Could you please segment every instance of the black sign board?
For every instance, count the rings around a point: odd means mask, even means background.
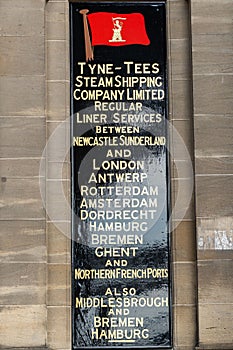
[[[72,201],[72,309],[73,349],[90,348],[171,348],[171,329],[168,218],[168,173],[166,120],[167,116],[166,53],[166,16],[165,1],[144,3],[122,2],[75,2],[70,4],[71,62]]]

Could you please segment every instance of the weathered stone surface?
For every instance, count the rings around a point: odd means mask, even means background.
[[[70,125],[68,121],[67,121],[63,123],[57,122],[48,122],[47,125],[47,137],[49,141],[47,144],[47,161],[60,162],[64,163],[63,162],[68,160],[69,159],[70,151]],[[63,140],[63,142],[60,141]]]
[[[0,172],[2,177],[7,178],[15,179],[20,178],[30,178],[34,177],[37,178],[39,177],[40,159],[41,158],[35,159],[25,159],[27,158],[21,159],[6,158],[4,159],[0,159],[0,167],[1,171]]]
[[[44,346],[40,347],[42,346],[38,347],[33,347],[35,346],[29,348],[29,347],[24,348],[26,347],[8,347],[5,349],[16,350],[50,350],[46,347],[48,346]],[[69,349],[61,349],[64,350],[71,350]]]
[[[170,1],[168,2],[169,10],[169,16],[170,24],[169,22],[170,30],[170,37],[171,39],[175,39],[188,38],[189,36],[189,19],[188,15],[189,11],[188,3],[185,1],[180,0],[182,1]]]
[[[174,306],[173,311],[174,309],[174,346],[179,348],[179,346],[190,346],[191,343],[194,347],[196,344],[196,308],[193,306]]]
[[[184,119],[192,121],[192,102],[190,98],[191,94],[191,81],[189,80],[173,80],[170,87],[170,106],[169,110],[170,112],[170,120],[173,119],[183,120]]]
[[[231,73],[233,68],[233,44],[232,33],[230,32],[227,34],[220,34],[218,33],[210,35],[193,35],[193,58],[197,64],[194,65],[193,74],[202,74],[204,75],[210,73]]]
[[[207,344],[219,344],[220,339],[222,344],[232,344],[232,335],[233,331],[232,318],[232,304],[221,304],[216,303],[212,304],[199,304],[199,335],[200,343]]]
[[[176,141],[173,145],[172,149],[173,153],[173,158],[177,160],[179,159],[183,160],[185,159],[184,152],[184,148],[185,148],[190,156],[190,158],[192,157],[193,149],[193,133],[192,129],[190,125],[190,121],[188,120],[176,120],[172,122],[173,127],[174,126],[176,134],[175,135],[174,137]],[[178,138],[176,135],[177,134],[178,134]]]
[[[70,307],[64,307],[50,306],[49,308],[48,306],[47,317],[47,331],[48,329],[47,341],[48,347],[49,347],[55,350],[56,349],[60,349],[67,348],[69,349],[71,341],[70,336],[70,318],[71,312]]]
[[[66,12],[66,8],[65,3],[61,2],[53,2],[49,1],[46,6],[46,17],[47,39],[52,40],[64,40],[66,37],[65,23],[66,17],[65,18]]]
[[[232,295],[233,275],[233,260],[215,260],[213,261],[199,261],[198,264],[199,288],[198,293],[198,299],[200,304],[205,304],[208,299],[208,304],[223,303],[227,304],[231,299]],[[233,258],[233,251],[232,256]]]
[[[46,348],[46,251],[45,214],[41,199],[39,188],[39,169],[40,157],[45,144],[45,63],[44,12],[45,0],[0,0],[0,18],[1,62],[0,77],[1,95],[0,99],[1,129],[0,133],[1,163],[1,180],[0,184],[1,202],[1,227],[0,240],[1,249],[0,254],[1,270],[1,319],[0,344],[1,349],[14,348]]]
[[[176,280],[177,286],[182,286],[182,288],[175,288],[173,297],[174,299],[174,304],[177,305],[183,305],[187,304],[191,305],[195,305],[196,299],[196,292],[195,288],[196,280],[196,273],[195,269],[196,269],[195,263],[191,262],[184,262],[180,263],[176,262],[178,263],[173,264],[173,278],[175,282]]]
[[[233,225],[233,220],[232,216],[223,216],[221,217],[218,216],[210,218],[197,218],[197,225],[198,255],[200,259],[219,259],[223,258],[228,259],[232,259],[233,255],[233,233],[232,229]]]
[[[57,162],[48,162],[47,165],[47,179],[54,179],[60,180],[58,179],[63,179],[65,180],[70,179],[70,163],[64,162],[63,163]]]
[[[172,234],[173,250],[174,261],[176,262],[183,261],[193,261],[193,263],[196,259],[196,248],[195,231],[195,227],[194,222],[190,221],[182,221]]]
[[[224,176],[219,175],[215,176],[202,176],[196,178],[196,188],[197,192],[196,203],[196,212],[198,217],[214,217],[231,216],[232,214],[233,183],[233,176],[223,175]]]
[[[171,173],[171,177],[176,179],[180,178],[190,178],[193,176],[194,172],[193,165],[191,161],[179,159],[173,159],[171,163],[171,167],[170,169]]]
[[[1,294],[0,301],[1,305],[30,305],[45,304],[45,294],[46,290],[45,286],[46,278],[45,264],[39,263],[2,263],[1,272],[0,276],[1,276]]]
[[[232,5],[232,0],[211,0],[211,2],[208,0],[191,0],[192,12],[192,27],[194,35],[200,34],[204,34],[208,35],[213,34],[221,34],[230,33],[232,30],[232,16],[233,12]]]
[[[41,306],[32,305],[34,306],[5,306],[0,308],[1,314],[1,327],[0,340],[1,346],[5,349],[8,347],[24,347],[27,343],[27,347],[40,346],[45,345],[46,339],[46,310],[45,306],[39,305]]]
[[[232,250],[218,250],[210,249],[202,250],[204,249],[199,249],[197,255],[199,260],[216,260],[233,259],[232,254]]]
[[[15,262],[46,262],[46,248],[45,229],[45,225],[44,220],[30,221],[32,220],[24,221],[15,221],[1,220],[0,245],[0,262],[4,263]]]
[[[51,263],[70,263],[71,245],[71,239],[65,235],[65,232],[71,231],[71,224],[69,221],[63,223],[63,229],[61,232],[55,225],[56,223],[47,222],[47,226],[48,248],[48,262]],[[62,225],[60,221],[59,224],[61,229],[62,229]]]
[[[42,203],[38,179],[6,179],[6,181],[2,181],[0,186],[1,200],[1,210],[0,219],[21,219],[44,218],[44,208]]]
[[[35,36],[39,37],[44,35],[44,10],[45,0],[17,0],[19,1],[11,0],[0,0],[0,7],[1,8],[0,15],[0,20],[1,24],[0,35],[5,36]]]
[[[216,344],[199,344],[199,346],[195,347],[195,350],[232,350],[232,343],[226,344],[220,343],[222,344],[218,343],[214,343]]]
[[[67,82],[60,82],[49,81],[47,84],[47,112],[48,120],[55,121],[62,121],[69,117],[70,116],[69,105],[69,83]]]
[[[70,303],[70,265],[68,264],[48,264],[48,280],[47,299],[48,305],[53,306],[57,306],[61,305],[62,306],[71,304]]]
[[[45,146],[45,118],[38,118],[34,117],[30,118],[26,117],[18,118],[20,117],[2,117],[0,131],[1,135],[0,142],[1,147],[0,156],[4,158],[29,157],[41,157],[43,150]],[[38,173],[39,176],[39,170]]]
[[[70,217],[70,198],[69,194],[70,188],[70,182],[68,181],[62,181],[56,180],[58,181],[47,181],[46,189],[47,191],[47,212],[50,218],[50,220],[57,220],[68,221]]]
[[[1,56],[0,75],[13,75],[17,76],[26,75],[44,75],[44,37],[42,36],[36,38],[32,37],[4,37],[0,37],[1,52]]]
[[[15,8],[19,10],[21,9],[25,10],[26,6],[28,9],[35,10],[44,10],[44,0],[16,0],[18,1],[13,0],[9,0],[5,1],[6,0],[1,0],[0,3],[1,3],[1,7],[5,9],[7,8],[11,8],[9,9]],[[38,13],[37,11],[37,15],[39,19],[40,17],[40,12]],[[52,0],[48,0],[50,1]]]
[[[232,88],[233,82],[233,75],[212,75],[208,76],[202,75],[194,75],[194,114],[215,114],[222,116],[227,114],[231,114],[233,109],[233,92]]]
[[[195,117],[195,140],[196,142],[195,153],[197,157],[202,156],[228,156],[232,156],[233,142],[232,136],[233,132],[233,120],[232,116],[218,115],[220,116],[205,116]]]
[[[66,75],[66,41],[64,40],[55,41],[51,40],[52,41],[47,41],[47,60],[48,64],[47,73],[47,79],[50,80],[61,80],[65,81],[68,75],[67,73]]]
[[[173,179],[172,182],[171,188],[172,192],[172,211],[173,219],[182,221],[183,219],[186,220],[188,219],[193,220],[194,216],[193,209],[193,189],[192,184],[189,179]]]
[[[173,79],[185,79],[190,78],[191,74],[191,69],[190,64],[191,60],[190,45],[190,40],[188,39],[171,39],[170,49],[171,51],[171,63]]]
[[[233,99],[232,90],[232,62],[233,52],[232,29],[232,19],[233,9],[231,0],[191,0],[191,5],[193,70],[194,74],[194,110],[195,118],[194,123],[196,178],[196,210],[197,218],[198,268],[198,298],[199,304],[198,311],[199,345],[196,349],[205,349],[218,350],[227,348],[232,341],[232,305],[229,305],[232,292],[232,197],[233,180],[232,171],[232,131],[233,127],[232,120]]]
[[[1,115],[6,116],[12,115],[15,116],[44,116],[44,76],[24,76],[20,77],[10,76],[1,76],[0,79],[1,92],[0,103],[1,109],[0,111]]]
[[[221,175],[233,174],[233,157],[229,156],[223,156],[219,157],[217,156],[213,156],[209,158],[208,158],[204,156],[202,157],[196,157],[195,163],[196,169],[196,173],[199,174],[223,174]]]

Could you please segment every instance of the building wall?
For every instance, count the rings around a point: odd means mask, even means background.
[[[233,281],[232,277],[233,221],[232,211],[233,183],[233,144],[232,140],[233,128],[233,120],[232,116],[233,106],[233,78],[232,74],[233,50],[232,27],[233,2],[228,0],[219,1],[215,0],[191,0],[192,45],[193,69],[194,130],[195,152],[195,173],[196,185],[195,189],[196,205],[196,219],[198,250],[197,262],[198,270],[198,322],[200,347],[209,346],[214,349],[223,348],[217,343],[228,345],[231,349],[233,342],[232,321],[232,291]]]
[[[1,38],[1,67],[0,73],[1,95],[1,138],[1,234],[1,262],[1,320],[0,345],[2,349],[12,348],[69,350],[71,342],[70,309],[70,225],[69,194],[70,183],[69,160],[69,36],[68,0],[0,0]],[[172,222],[173,321],[174,337],[174,350],[206,349],[231,349],[233,345],[231,320],[232,316],[231,292],[232,288],[232,179],[233,173],[232,156],[232,25],[231,21],[233,8],[231,0],[167,0],[168,59],[169,73],[169,118],[172,124],[170,135],[172,149],[171,162],[171,181],[173,213]],[[175,140],[175,129],[181,135],[190,155],[195,171],[195,190],[190,202],[188,198],[192,184],[192,171],[189,160]],[[182,191],[178,206],[176,200]],[[183,218],[182,209],[186,212]]]
[[[3,349],[7,347],[39,346],[46,343],[46,268],[47,264],[46,241],[46,214],[42,203],[39,186],[39,166],[43,149],[46,141],[45,91],[45,31],[44,14],[45,4],[43,0],[0,1],[1,41],[1,69],[0,73],[1,95],[0,99],[1,117],[1,133],[0,137],[1,149],[1,260],[1,329],[0,343]],[[41,174],[43,182],[46,174]]]

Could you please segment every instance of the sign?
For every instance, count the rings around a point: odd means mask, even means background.
[[[73,349],[102,348],[122,349],[127,348],[171,348],[171,319],[168,218],[168,165],[166,120],[167,116],[166,59],[166,16],[165,1],[152,3],[75,2],[70,4],[71,64],[72,187],[72,309]]]

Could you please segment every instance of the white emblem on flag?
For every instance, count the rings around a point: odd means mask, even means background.
[[[123,24],[122,20],[126,20],[126,18],[118,17],[114,17],[116,18],[112,18],[113,24],[113,35],[111,40],[108,41],[111,42],[126,42],[126,40],[122,39],[121,31],[122,31]]]

